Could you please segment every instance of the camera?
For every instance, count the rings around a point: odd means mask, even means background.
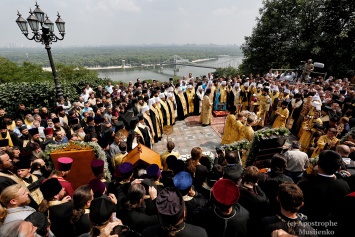
[[[225,148],[220,147],[216,147],[216,151],[218,155],[219,154],[223,153],[224,149]]]
[[[128,226],[120,225],[118,225],[114,227],[111,232],[110,235],[114,235],[116,234],[121,237],[121,236],[125,237],[123,236],[129,236],[130,230]]]

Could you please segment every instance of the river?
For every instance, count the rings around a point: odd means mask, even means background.
[[[168,81],[170,77],[174,77],[174,67],[165,65],[160,73],[159,68],[157,65],[155,71],[151,66],[150,69],[136,68],[129,68],[121,69],[123,68],[97,69],[100,78],[109,78],[114,81],[118,81],[127,82],[131,81],[135,82],[138,77],[142,80],[153,79],[160,81]],[[229,56],[223,55],[215,59],[197,62],[197,64],[202,66],[204,65],[209,66],[211,65],[219,67],[224,67],[231,66],[237,68],[242,61],[243,56]],[[188,76],[189,73],[192,73],[193,77],[202,76],[215,71],[213,68],[206,68],[187,66],[177,66],[178,70],[175,75],[179,77]]]

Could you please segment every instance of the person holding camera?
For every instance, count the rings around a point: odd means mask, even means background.
[[[306,81],[307,83],[308,81],[308,79],[311,73],[314,69],[313,61],[312,59],[308,59],[306,63],[304,65],[302,75],[302,82]]]

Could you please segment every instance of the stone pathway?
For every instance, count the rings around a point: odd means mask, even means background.
[[[221,139],[223,132],[224,127],[225,117],[213,117],[211,126],[202,127],[199,121],[199,116],[191,116],[182,121],[177,121],[173,127],[175,132],[168,136],[169,141],[173,141],[175,144],[175,150],[179,152],[181,156],[182,155],[190,154],[191,149],[197,146],[202,148],[203,152],[207,152],[209,151],[215,153],[215,148],[221,146]],[[159,153],[166,151],[167,137],[166,135],[163,135],[163,139],[158,143],[153,145],[153,150]],[[299,139],[291,133],[284,146],[288,146],[292,141]],[[271,127],[270,125],[265,127]]]
[[[173,127],[175,132],[168,136],[169,141],[173,141],[175,144],[175,150],[179,152],[181,155],[190,154],[191,149],[197,146],[202,148],[203,152],[212,151],[210,152],[215,152],[215,148],[221,145],[221,139],[212,126],[208,126],[204,127],[198,122],[199,116],[191,116],[182,121],[177,121]],[[167,140],[167,136],[164,134],[162,140],[158,143],[153,145],[153,150],[159,153],[165,152],[166,148]],[[220,119],[212,122],[218,124],[220,121]]]

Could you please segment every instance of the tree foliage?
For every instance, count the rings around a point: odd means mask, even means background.
[[[55,99],[55,90],[53,77],[50,72],[43,71],[40,66],[26,62],[24,62],[22,66],[18,66],[14,63],[3,58],[0,58],[0,78],[2,83],[0,85],[0,108],[4,108],[10,113],[15,111],[19,103],[24,103],[28,108],[40,107],[44,106],[50,108],[54,108],[56,100]],[[77,101],[82,90],[87,83],[93,88],[95,88],[99,85],[105,85],[108,81],[98,78],[97,73],[81,67],[77,67],[70,65],[59,64],[57,67],[57,71],[61,85],[63,90],[64,96],[69,98],[72,102]]]
[[[271,68],[289,67],[294,68],[302,61],[312,58],[314,61],[324,63],[326,72],[335,76],[354,75],[355,63],[355,5],[353,0],[265,0],[263,6],[260,10],[260,15],[257,19],[257,24],[253,31],[251,36],[245,37],[245,42],[242,46],[243,53],[245,58],[240,68],[243,73],[265,73]]]
[[[164,62],[174,55],[178,55],[185,59],[193,60],[205,58],[214,58],[219,56],[217,55],[229,55],[234,56],[241,55],[241,49],[237,46],[198,45],[192,45],[178,46],[171,45],[167,46],[109,46],[93,47],[59,48],[52,48],[53,57],[55,62],[67,65],[71,65],[91,67],[102,66],[100,67],[113,66],[119,66],[125,59],[125,63],[135,66],[143,64],[150,64]],[[21,64],[25,61],[29,60],[34,63],[44,66],[49,66],[48,58],[42,47],[40,48],[2,49],[0,47],[0,54],[4,57],[16,63]]]
[[[228,78],[229,76],[233,78],[237,76],[239,73],[239,72],[236,68],[230,67],[226,68],[217,68],[215,72],[213,74],[215,78],[220,77]]]

